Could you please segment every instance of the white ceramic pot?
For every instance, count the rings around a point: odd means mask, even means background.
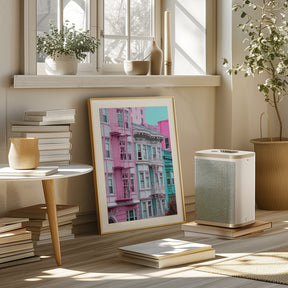
[[[128,60],[124,60],[123,66],[124,64],[124,70],[127,75],[147,75],[149,71],[150,63],[150,61],[140,61]]]
[[[76,75],[77,73],[78,64],[78,60],[75,55],[70,55],[58,54],[54,60],[49,56],[46,57],[45,62],[45,71],[47,75]]]

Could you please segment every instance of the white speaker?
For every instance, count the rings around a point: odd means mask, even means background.
[[[216,149],[210,150],[203,150],[195,152],[195,222],[201,224],[233,228],[245,226],[255,222],[255,153],[253,152],[232,150]]]

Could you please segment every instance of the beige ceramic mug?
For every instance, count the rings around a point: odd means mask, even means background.
[[[10,143],[11,141],[9,152],[8,154],[9,166],[14,169],[33,169],[38,168],[40,155],[39,156],[38,138],[10,138]]]

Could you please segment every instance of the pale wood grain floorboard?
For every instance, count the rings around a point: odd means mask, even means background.
[[[119,261],[117,247],[164,238],[171,237],[210,244],[215,248],[217,255],[233,257],[237,255],[266,250],[285,245],[288,240],[288,211],[270,211],[256,210],[256,218],[260,220],[268,220],[273,222],[273,227],[268,231],[251,236],[233,240],[222,239],[200,235],[193,237],[185,237],[181,229],[181,225],[177,225],[105,235],[87,235],[78,237],[74,240],[66,241],[61,243],[63,265],[59,267],[56,266],[51,245],[45,245],[39,250],[39,254],[50,257],[35,263],[26,264],[8,268],[0,269],[0,287],[7,288],[39,287],[52,288],[64,287],[70,288],[79,287],[88,288],[92,287],[107,288],[115,287],[124,288],[134,287],[141,288],[188,288],[225,287],[232,288],[241,287],[270,288],[287,286],[239,278],[227,277],[195,271],[196,264],[174,267],[167,269],[156,269]]]

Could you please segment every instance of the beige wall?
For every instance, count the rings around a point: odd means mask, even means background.
[[[20,73],[23,61],[21,44],[20,5],[21,0],[0,0],[1,49],[2,61],[0,67],[0,130],[1,134],[0,145],[0,162],[7,163],[7,156],[9,144],[10,126],[10,121],[22,119],[24,111],[28,109],[46,109],[75,107],[77,111],[77,120],[72,129],[73,133],[72,146],[73,162],[92,163],[91,158],[87,108],[87,101],[88,97],[123,96],[145,96],[154,95],[175,96],[177,120],[184,190],[185,195],[192,195],[194,191],[194,176],[193,159],[195,150],[210,148],[214,146],[215,88],[207,87],[181,88],[159,88],[81,89],[15,89],[9,87],[9,76]],[[58,203],[79,204],[81,211],[89,211],[95,209],[94,192],[92,174],[73,179],[56,181],[56,199]],[[41,189],[41,183],[28,182],[14,183],[7,183],[0,182],[0,216],[4,215],[8,210],[24,206],[43,202],[44,198]]]
[[[1,57],[0,78],[0,162],[5,163],[7,159],[10,131],[9,122],[21,119],[25,110],[30,109],[46,109],[75,107],[77,111],[77,122],[73,126],[73,135],[72,146],[73,162],[91,163],[91,157],[87,110],[87,101],[88,97],[162,95],[167,96],[174,95],[176,100],[176,111],[184,189],[185,196],[194,194],[194,154],[196,150],[216,147],[249,150],[253,149],[248,140],[259,136],[259,114],[267,109],[262,97],[257,91],[254,79],[247,80],[242,77],[232,77],[225,75],[224,70],[221,65],[221,57],[226,57],[236,63],[244,53],[240,43],[242,36],[236,27],[237,18],[231,16],[231,9],[232,1],[218,0],[218,33],[217,37],[218,61],[217,68],[219,74],[224,74],[221,88],[205,87],[177,88],[163,88],[79,89],[15,89],[9,87],[9,76],[20,73],[23,61],[22,55],[20,10],[20,0],[0,0]],[[66,180],[59,180],[56,184],[56,197],[58,203],[79,204],[82,211],[89,211],[95,209],[94,192],[92,174],[77,178]],[[8,183],[0,182],[0,216],[4,215],[8,210],[45,201],[44,200],[40,183]],[[284,116],[284,126],[287,131],[288,117]],[[280,110],[287,111],[287,99]]]
[[[253,146],[249,141],[250,139],[260,137],[259,126],[259,118],[261,113],[267,111],[267,106],[262,96],[257,89],[257,79],[251,78],[246,78],[242,75],[232,76],[228,76],[225,71],[228,68],[223,68],[222,63],[222,58],[227,58],[230,64],[235,64],[240,63],[243,59],[245,45],[241,42],[244,38],[243,34],[237,26],[243,20],[236,14],[231,12],[233,3],[239,3],[239,1],[218,0],[217,47],[218,52],[217,73],[222,75],[222,86],[218,89],[216,94],[215,127],[216,134],[215,141],[215,146],[233,149],[249,150],[253,150]],[[267,126],[265,118],[263,128],[264,135],[267,134]]]

